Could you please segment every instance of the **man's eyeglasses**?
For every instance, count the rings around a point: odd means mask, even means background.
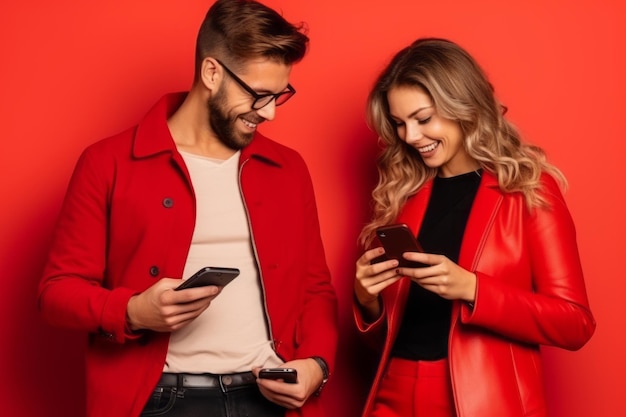
[[[251,109],[258,110],[266,106],[274,100],[276,106],[280,106],[289,100],[296,92],[294,88],[289,83],[287,86],[287,90],[279,93],[259,94],[242,80],[219,60],[215,59],[233,79],[247,92],[254,98]]]

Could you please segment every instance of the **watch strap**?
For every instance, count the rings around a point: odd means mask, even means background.
[[[316,361],[316,362],[320,367],[321,369],[323,374],[323,378],[322,382],[314,394],[315,396],[319,396],[321,392],[326,384],[328,380],[330,375],[329,368],[326,362],[322,357],[318,356],[313,356],[312,359]]]

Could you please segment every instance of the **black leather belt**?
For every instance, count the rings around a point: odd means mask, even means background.
[[[159,387],[195,388],[205,388],[203,389],[217,388],[226,391],[233,388],[256,384],[256,378],[252,372],[241,372],[243,373],[221,374],[211,374],[163,373],[157,385]]]

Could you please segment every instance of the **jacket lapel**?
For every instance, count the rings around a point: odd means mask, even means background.
[[[499,189],[499,185],[496,177],[487,172],[483,171],[481,183],[478,189],[467,223],[460,251],[458,264],[462,267],[470,271],[474,271],[482,252],[486,238],[492,226],[496,214],[503,200],[503,194]],[[458,301],[453,302],[452,313],[451,334],[454,327],[459,319],[462,302]]]
[[[483,171],[482,180],[477,192],[467,223],[459,256],[459,265],[470,271],[474,270],[483,248],[484,242],[489,231],[493,224],[493,220],[503,200],[503,194],[499,189],[499,185],[496,178],[491,174]]]
[[[411,230],[414,236],[416,236],[421,226],[432,191],[433,184],[433,180],[431,179],[424,184],[418,193],[407,201],[398,219],[398,223],[405,223]]]
[[[388,290],[389,295],[384,298],[388,317],[388,330],[392,340],[394,340],[398,330],[408,297],[411,280],[407,279],[400,279],[396,284],[389,287]],[[432,190],[433,180],[431,179],[423,185],[418,193],[407,201],[398,218],[397,223],[405,223],[416,237],[421,226]]]

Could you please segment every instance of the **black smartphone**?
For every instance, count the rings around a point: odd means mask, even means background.
[[[223,287],[229,283],[240,274],[240,270],[236,268],[214,267],[204,267],[198,271],[193,275],[184,281],[174,290],[180,290],[195,287],[213,285]]]
[[[297,370],[293,368],[264,368],[259,371],[259,378],[278,380],[280,379],[287,383],[297,383]]]
[[[386,260],[395,259],[399,261],[399,267],[417,268],[429,266],[422,263],[407,260],[402,257],[403,252],[423,252],[421,246],[409,228],[406,224],[394,224],[377,228],[376,232],[378,239],[385,250],[385,254],[375,259],[374,263],[380,262]]]

